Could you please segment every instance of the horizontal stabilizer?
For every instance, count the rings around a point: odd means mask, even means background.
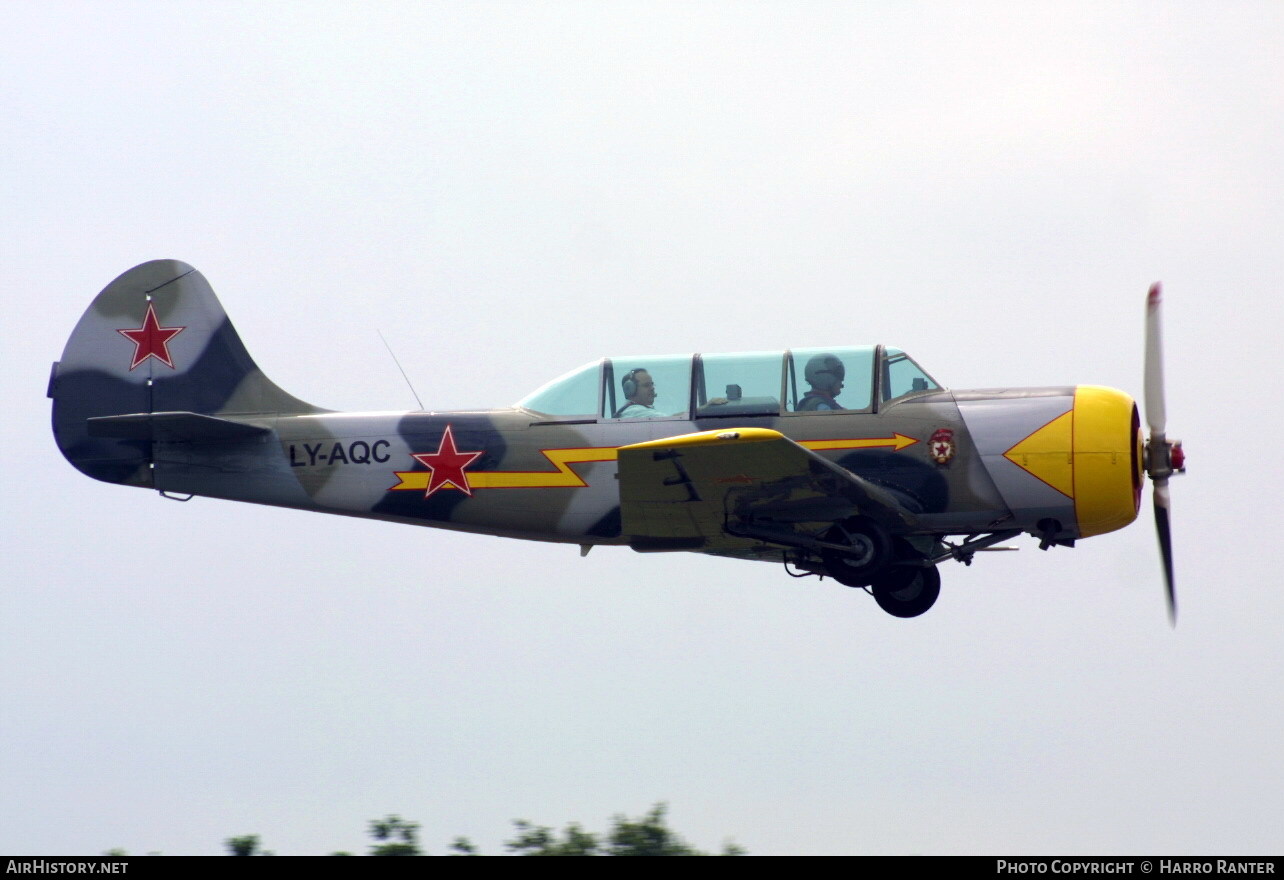
[[[228,419],[189,412],[158,412],[96,417],[87,419],[89,436],[135,440],[162,441],[231,441],[248,439],[268,433],[266,428]]]

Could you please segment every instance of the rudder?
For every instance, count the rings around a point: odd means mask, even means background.
[[[323,412],[285,392],[265,377],[251,358],[202,273],[177,260],[159,260],[138,265],[116,278],[98,295],[79,321],[51,375],[48,394],[53,400],[53,431],[61,452],[74,466],[91,477],[109,482],[151,486],[152,439],[144,437],[105,436],[92,428],[89,419],[155,413],[185,413],[229,417]]]

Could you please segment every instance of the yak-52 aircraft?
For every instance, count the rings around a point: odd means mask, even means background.
[[[1151,438],[1144,442],[1134,400],[1121,391],[1094,385],[949,392],[899,349],[878,345],[717,354],[608,357],[568,372],[508,408],[459,412],[335,413],[301,401],[277,387],[256,367],[203,275],[184,263],[161,259],[132,268],[106,287],[83,315],[50,375],[54,435],[63,455],[80,471],[98,480],[153,489],[168,497],[198,495],[579,546],[622,545],[641,552],[684,551],[780,563],[792,574],[828,575],[844,585],[868,588],[882,609],[898,617],[915,617],[932,606],[940,591],[939,563],[951,559],[970,563],[974,554],[1025,532],[1046,549],[1128,526],[1137,516],[1144,474],[1151,477],[1171,615],[1175,610],[1168,516],[1167,477],[1183,468],[1181,445],[1165,438],[1157,286],[1149,292],[1145,389]]]

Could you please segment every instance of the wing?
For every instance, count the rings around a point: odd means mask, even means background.
[[[636,549],[695,549],[716,550],[740,543],[746,538],[799,546],[814,543],[806,524],[827,524],[858,514],[873,518],[893,533],[911,531],[916,519],[890,492],[834,464],[772,429],[740,428],[682,435],[621,447],[618,452],[622,529]]]

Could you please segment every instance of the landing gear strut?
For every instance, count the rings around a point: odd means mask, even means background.
[[[864,517],[854,517],[832,527],[825,535],[821,555],[826,571],[843,585],[854,587],[868,587],[881,609],[895,617],[908,618],[919,616],[931,608],[939,597],[941,578],[936,566],[905,538],[893,538],[878,524]],[[832,545],[843,545],[844,550],[835,549]]]
[[[847,549],[841,550],[823,547],[820,554],[825,568],[831,577],[848,587],[863,587],[871,585],[877,577],[883,574],[892,557],[891,540],[886,531],[876,523],[866,517],[854,517],[834,525],[822,539],[829,545],[841,545]]]
[[[795,546],[801,550],[782,555],[787,573],[795,577],[830,576],[845,586],[868,589],[884,612],[899,618],[911,618],[923,614],[933,606],[939,596],[941,579],[936,563],[952,558],[969,563],[973,553],[1016,534],[1011,531],[982,536],[974,535],[959,545],[950,544],[939,537],[924,536],[910,537],[890,535],[882,525],[868,517],[855,516],[832,525],[819,539],[793,540],[782,532],[761,526],[749,527],[742,525],[732,533]]]

